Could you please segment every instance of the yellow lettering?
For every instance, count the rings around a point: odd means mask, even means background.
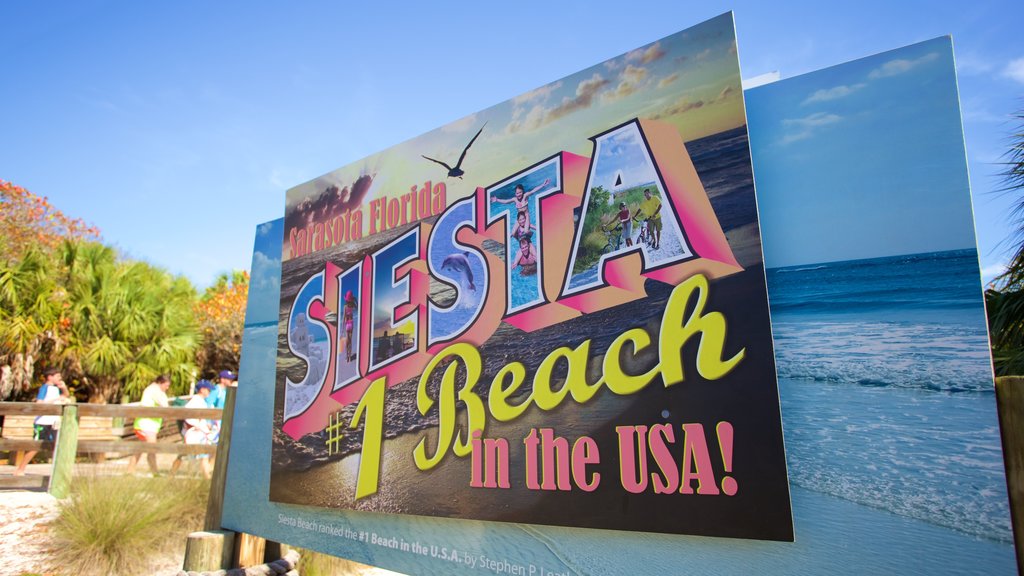
[[[603,365],[604,377],[610,390],[617,395],[628,395],[640,391],[645,387],[658,375],[659,369],[657,365],[646,373],[638,375],[627,374],[622,368],[620,360],[623,346],[628,343],[632,345],[634,355],[651,344],[651,340],[647,331],[641,328],[634,328],[623,333],[612,342],[606,353]]]
[[[659,355],[663,380],[665,387],[684,381],[681,349],[690,338],[700,333],[696,363],[698,372],[706,379],[716,380],[730,372],[745,356],[745,348],[728,360],[721,360],[725,344],[726,324],[724,316],[718,312],[703,314],[709,288],[707,277],[700,275],[695,275],[676,287],[668,300],[660,330]],[[695,291],[697,295],[697,301],[691,314],[684,319],[686,307]]]
[[[445,348],[428,363],[421,378],[417,393],[417,408],[422,415],[427,415],[434,405],[434,401],[427,392],[428,382],[433,372],[441,362],[450,357],[456,357],[446,368],[442,378],[437,400],[438,414],[438,443],[432,455],[427,454],[427,438],[423,437],[414,449],[414,460],[419,470],[428,470],[440,463],[451,447],[458,456],[466,456],[471,450],[470,439],[474,430],[484,431],[486,420],[482,402],[473,390],[482,370],[482,361],[478,351],[471,345],[464,343],[458,343]],[[461,360],[467,373],[466,381],[458,395],[458,399],[464,402],[467,407],[468,433],[464,439],[461,434],[456,435],[456,395],[455,391],[458,360]]]
[[[488,405],[490,412],[497,420],[505,422],[510,421],[518,417],[529,407],[532,395],[528,396],[523,402],[517,405],[509,404],[508,399],[516,393],[525,380],[526,370],[523,364],[519,362],[512,362],[503,367],[495,376],[492,382],[488,398]],[[506,388],[503,384],[507,377],[511,377],[509,384]]]

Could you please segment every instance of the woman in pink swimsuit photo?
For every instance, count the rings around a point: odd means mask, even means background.
[[[345,298],[344,315],[343,315],[345,334],[346,332],[346,357],[348,362],[353,361],[354,357],[352,350],[352,338],[354,327],[354,319],[357,308],[357,302],[351,291],[347,291]]]
[[[520,274],[524,276],[535,275],[537,272],[537,257],[536,250],[531,241],[531,235],[528,234],[519,238],[520,250],[515,259],[511,268],[513,270],[520,266]]]

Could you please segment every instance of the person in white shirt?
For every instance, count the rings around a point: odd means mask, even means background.
[[[62,379],[60,369],[50,368],[43,372],[45,380],[37,394],[35,402],[51,404],[66,403],[69,399],[69,391]],[[53,442],[57,439],[54,427],[60,416],[54,415],[37,416],[34,422],[33,439]],[[39,451],[31,450],[26,453],[20,452],[16,455],[17,464],[14,476],[20,476],[24,475],[28,464]]]
[[[189,418],[184,421],[183,437],[186,445],[208,445],[213,443],[214,430],[209,420],[200,418]],[[215,389],[214,385],[206,380],[201,380],[196,384],[195,393],[186,404],[184,408],[208,408],[207,399]],[[199,459],[202,475],[208,479],[212,477],[212,464],[208,454],[199,454],[195,457]],[[173,477],[185,459],[186,455],[179,455],[173,463],[170,472]]]

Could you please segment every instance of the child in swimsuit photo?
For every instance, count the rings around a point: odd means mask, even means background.
[[[517,241],[524,236],[533,234],[537,227],[529,223],[527,214],[523,212],[519,212],[517,216],[517,221],[512,233],[511,237]]]
[[[491,197],[491,202],[502,204],[515,204],[518,218],[518,214],[525,214],[528,223],[530,219],[529,214],[529,205],[528,201],[530,196],[539,192],[550,184],[550,179],[545,179],[543,183],[528,192],[524,192],[525,188],[521,183],[516,185],[515,190],[515,197],[506,199],[500,199],[493,195]]]

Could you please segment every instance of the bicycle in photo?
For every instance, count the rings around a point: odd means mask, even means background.
[[[645,218],[641,220],[638,215],[634,220],[640,223],[640,231],[635,241],[635,245],[642,246],[646,245],[649,250],[654,251],[654,246],[655,238],[650,226],[650,218]]]
[[[623,230],[621,225],[617,225],[610,229],[609,229],[602,226],[601,228],[607,239],[606,245],[602,248],[601,253],[611,253],[619,250],[622,244],[622,232]]]

